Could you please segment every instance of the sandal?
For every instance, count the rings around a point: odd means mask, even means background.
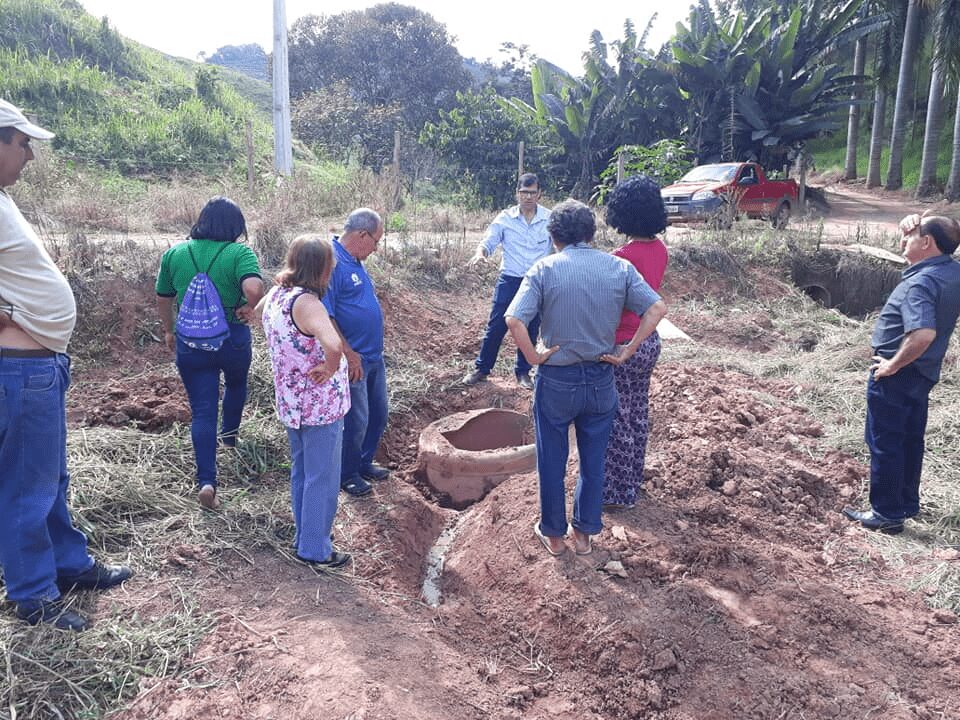
[[[575,543],[575,554],[579,556],[584,556],[592,553],[592,537],[583,533],[580,533],[586,535],[587,541],[587,545],[585,550],[581,550],[577,541],[577,532],[573,526],[568,523],[567,530],[567,537],[573,538]]]
[[[368,495],[372,492],[372,486],[361,477],[355,477],[341,484],[341,490],[354,497],[362,497]]]
[[[198,499],[199,503],[204,509],[211,510],[215,510],[220,507],[220,502],[217,496],[217,490],[215,486],[211,484],[204,484],[198,492]]]
[[[563,550],[558,551],[554,551],[551,546],[549,539],[543,534],[540,528],[540,523],[538,520],[534,526],[533,530],[535,535],[551,556],[560,556],[563,552]]]
[[[347,553],[345,553],[334,550],[328,559],[320,561],[307,559],[297,555],[297,559],[310,565],[324,568],[333,569],[342,567],[351,561],[351,556]]]

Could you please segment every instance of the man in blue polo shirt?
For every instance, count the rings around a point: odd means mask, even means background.
[[[492,254],[498,246],[503,249],[500,272],[494,291],[491,311],[482,345],[473,370],[463,377],[462,383],[472,385],[486,380],[496,362],[502,342],[507,330],[504,318],[504,312],[518,291],[523,277],[533,264],[552,252],[547,226],[551,211],[538,204],[542,194],[537,174],[527,173],[520,176],[517,187],[518,204],[501,212],[489,227],[483,241],[469,262],[474,265]],[[518,349],[515,370],[518,384],[527,389],[534,387],[530,376],[531,365]],[[541,319],[538,315],[529,320],[528,333],[534,340],[537,336]]]
[[[374,285],[362,262],[375,251],[384,234],[384,225],[378,213],[365,207],[352,212],[345,222],[343,236],[333,239],[337,260],[323,302],[343,341],[344,353],[347,359],[351,398],[351,408],[345,418],[342,450],[341,489],[354,497],[368,495],[372,489],[368,480],[385,480],[390,472],[374,462],[374,457],[387,423],[388,413],[388,400],[384,356],[384,325],[382,311],[376,295]]]
[[[842,514],[866,528],[889,534],[902,533],[905,520],[919,514],[919,493],[928,407],[928,394],[939,379],[943,359],[960,313],[960,264],[951,257],[960,243],[960,223],[947,217],[910,215],[901,222],[901,249],[908,266],[877,319],[872,336],[873,362],[868,382],[865,439],[871,454],[870,489],[870,509],[865,512],[846,507]]]
[[[578,556],[591,553],[591,536],[600,532],[605,456],[618,404],[613,367],[629,360],[667,312],[666,305],[629,262],[592,247],[596,226],[594,214],[585,204],[569,199],[554,208],[547,227],[558,252],[537,262],[527,273],[520,288],[506,312],[506,322],[518,347],[530,363],[538,365],[533,407],[540,495],[540,518],[533,531],[548,552],[559,556],[564,550],[563,537],[568,534],[564,484],[569,446],[569,425],[575,425],[581,472],[574,496],[572,532]],[[615,336],[624,308],[642,317],[632,340],[617,352]],[[534,346],[526,327],[537,313],[542,317],[542,338],[548,349],[540,353]]]

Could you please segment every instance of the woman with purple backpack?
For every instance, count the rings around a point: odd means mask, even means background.
[[[191,433],[195,456],[198,499],[201,506],[211,510],[219,507],[216,460],[221,374],[224,384],[222,417],[219,440],[224,446],[234,447],[247,394],[247,379],[252,357],[251,332],[247,323],[264,293],[258,260],[250,248],[236,241],[241,237],[247,238],[245,219],[239,207],[227,197],[213,197],[203,208],[186,241],[173,246],[163,254],[156,283],[157,303],[167,348],[176,353],[176,365],[186,390],[191,408]],[[210,337],[197,338],[210,328],[213,333]],[[179,309],[175,319],[173,308],[175,299]]]

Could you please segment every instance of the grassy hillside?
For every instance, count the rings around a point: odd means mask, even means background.
[[[169,57],[123,38],[106,23],[87,14],[75,0],[0,0],[0,95],[21,106],[58,135],[54,145],[62,157],[115,167],[125,172],[216,172],[245,158],[245,123],[248,118],[254,121],[256,144],[265,154],[269,152],[269,90],[266,85],[224,69]]]
[[[807,147],[813,155],[817,170],[821,172],[837,171],[842,172],[845,164],[846,150],[846,127],[843,130],[810,143]],[[918,183],[923,145],[924,126],[922,122],[916,122],[912,128],[908,126],[907,139],[904,147],[903,170],[903,188],[914,190]],[[950,167],[952,154],[953,130],[952,117],[948,117],[942,128],[938,145],[937,178],[941,186],[945,185]],[[860,178],[866,177],[869,158],[870,128],[863,124],[859,138],[857,160],[857,173]],[[885,180],[889,163],[889,120],[884,139],[884,145],[881,155],[881,181]]]

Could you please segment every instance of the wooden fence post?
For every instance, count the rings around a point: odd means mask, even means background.
[[[620,151],[618,154],[617,173],[616,180],[618,186],[622,182],[625,171],[625,155],[623,151]]]
[[[394,189],[393,210],[399,209],[401,198],[401,182],[400,159],[400,152],[401,134],[399,130],[395,130],[394,139],[393,170],[395,174],[394,181]]]
[[[520,140],[518,147],[518,177],[524,174],[525,150],[525,142]]]

